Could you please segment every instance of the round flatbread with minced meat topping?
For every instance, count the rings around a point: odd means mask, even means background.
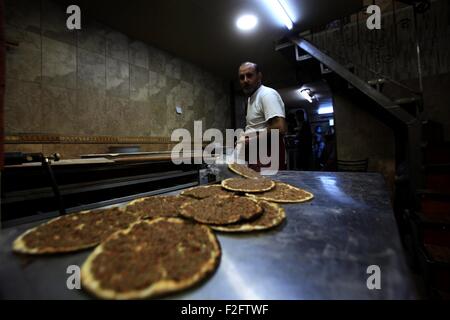
[[[253,198],[260,200],[264,200],[273,202],[286,203],[298,203],[307,201],[313,199],[314,195],[307,191],[290,185],[286,183],[280,182],[276,182],[275,188],[269,191],[257,194],[258,195],[247,193],[246,195]]]
[[[268,191],[275,187],[275,182],[264,178],[260,179],[233,178],[230,178],[222,181],[222,187],[228,190],[232,191],[241,192],[256,193]]]
[[[240,164],[235,163],[231,164],[228,164],[228,168],[233,172],[244,177],[249,178],[262,178],[262,177],[259,173],[254,170],[243,164]]]
[[[126,212],[132,214],[141,218],[141,219],[145,219],[161,217],[175,217],[179,216],[178,212],[180,207],[184,204],[195,200],[187,197],[175,196],[153,196],[149,197],[137,199],[129,203],[126,207]]]
[[[27,231],[18,237],[13,244],[13,251],[28,254],[42,254],[72,252],[88,248],[95,246],[105,239],[113,233],[121,229],[127,228],[132,223],[138,220],[137,218],[124,212],[123,209],[115,208],[88,211],[65,215],[51,220]]]
[[[109,299],[139,299],[148,298],[182,290],[192,286],[205,278],[217,268],[220,260],[221,250],[215,235],[209,227],[176,218],[158,218],[150,220],[142,220],[134,224],[125,230],[118,231],[96,248],[83,265],[81,271],[82,287],[100,298]]]
[[[187,189],[181,192],[182,197],[183,196],[188,196],[197,199],[202,199],[207,198],[212,196],[221,195],[228,196],[226,195],[231,195],[235,194],[231,192],[226,190],[220,185],[208,185],[206,186],[200,186]]]
[[[244,220],[254,219],[262,213],[262,208],[253,200],[247,197],[233,196],[214,196],[183,205],[182,206],[179,211],[182,216],[196,220],[198,222],[206,224],[217,225],[232,224]]]
[[[264,201],[258,201],[258,205],[263,208],[263,212],[261,216],[253,220],[246,222],[226,225],[220,226],[211,226],[211,228],[218,231],[227,232],[247,232],[265,230],[273,228],[279,225],[284,221],[286,217],[285,210],[277,204]]]

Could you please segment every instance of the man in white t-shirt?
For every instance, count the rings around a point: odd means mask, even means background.
[[[271,88],[262,85],[262,74],[257,64],[250,62],[243,62],[239,68],[239,77],[240,85],[244,93],[248,98],[247,104],[246,123],[245,133],[247,134],[255,132],[270,131],[275,129],[279,130],[280,136],[280,148],[279,152],[280,160],[280,169],[285,169],[285,150],[282,136],[287,132],[287,126],[285,118],[285,110],[283,101],[277,91]],[[244,139],[240,142],[248,145],[248,139]],[[257,165],[255,169],[260,170]]]

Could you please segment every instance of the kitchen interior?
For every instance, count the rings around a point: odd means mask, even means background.
[[[288,223],[279,231],[244,241],[246,237],[219,235],[224,256],[217,272],[207,284],[173,297],[192,299],[448,299],[450,295],[450,92],[450,4],[444,0],[319,0],[133,1],[0,0],[1,58],[0,70],[1,165],[1,238],[0,297],[4,299],[90,299],[86,293],[61,289],[57,281],[64,281],[65,274],[52,275],[66,264],[67,256],[48,261],[39,257],[27,270],[8,249],[16,236],[30,227],[59,216],[111,206],[122,205],[139,198],[177,193],[192,187],[216,184],[234,175],[225,166],[212,166],[191,156],[182,165],[172,162],[171,151],[179,142],[170,138],[179,127],[194,134],[194,122],[201,122],[203,129],[215,128],[219,130],[246,128],[246,98],[239,86],[238,67],[245,61],[256,62],[261,67],[264,85],[276,89],[284,103],[288,131],[285,135],[287,170],[272,178],[304,187],[316,196],[310,203],[286,206]],[[359,279],[374,258],[386,273],[382,290],[369,290]],[[381,29],[369,29],[367,8],[374,5],[381,9]],[[78,5],[81,13],[81,29],[68,29],[69,5]],[[245,250],[253,252],[250,259],[266,264],[268,271],[257,273],[239,257]],[[237,27],[237,19],[243,15],[257,17],[253,24]],[[282,259],[286,259],[285,277],[275,270]],[[208,143],[188,144],[190,148],[203,150]],[[72,258],[81,263],[87,252],[80,252]],[[28,279],[39,271],[42,279]],[[265,250],[270,251],[268,261],[264,260]],[[10,277],[19,285],[13,288]],[[44,280],[55,285],[43,286]]]

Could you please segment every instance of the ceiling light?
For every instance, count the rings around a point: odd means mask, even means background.
[[[253,29],[257,24],[258,23],[258,19],[253,15],[244,15],[239,18],[238,19],[236,22],[237,27],[241,30],[246,31]]]
[[[329,114],[334,112],[333,106],[330,105],[328,106],[319,107],[318,112],[318,114]]]
[[[293,28],[293,19],[292,19],[287,6],[286,5],[283,0],[266,0],[272,11],[280,21],[282,21],[286,27],[290,30]]]
[[[313,102],[314,94],[312,93],[310,89],[300,89],[302,90],[298,90],[298,93],[305,99],[309,102],[311,103]]]

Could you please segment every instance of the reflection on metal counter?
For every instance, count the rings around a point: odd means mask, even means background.
[[[415,299],[418,295],[405,260],[388,194],[382,175],[374,173],[332,173],[285,171],[273,176],[274,180],[285,182],[312,192],[315,196],[314,200],[304,203],[283,205],[287,217],[283,224],[270,231],[244,234],[231,234],[217,233],[222,250],[222,259],[216,272],[196,288],[167,297],[171,299],[388,299]],[[0,287],[0,297],[11,299],[92,299],[84,290],[68,290],[65,285],[67,278],[66,270],[69,265],[82,265],[91,250],[68,255],[26,258],[29,262],[25,268],[23,257],[13,254],[10,249],[14,239],[25,230],[36,225],[36,222],[3,229],[0,238]],[[372,289],[367,284],[371,274],[367,273],[368,268],[373,265],[378,266],[381,274],[381,289]],[[170,192],[177,195],[179,190]]]

